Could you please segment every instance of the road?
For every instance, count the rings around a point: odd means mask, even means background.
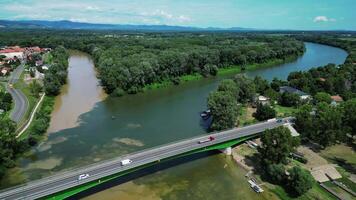
[[[110,160],[97,163],[84,167],[65,172],[60,173],[56,175],[39,180],[31,182],[21,186],[1,192],[0,195],[0,199],[35,199],[43,197],[92,181],[130,169],[154,162],[167,158],[185,153],[193,150],[210,146],[214,144],[217,144],[262,132],[267,129],[271,129],[283,125],[286,119],[287,120],[291,118],[285,118],[282,122],[272,121],[268,122],[264,122],[240,128],[237,128],[213,134],[201,136],[179,141],[130,154]],[[120,166],[120,161],[124,159],[131,159],[132,163],[125,166]],[[213,141],[201,144],[198,142],[211,136],[216,138]],[[82,174],[90,174],[88,178],[79,181],[78,178]]]
[[[9,87],[7,84],[6,88],[7,90],[11,95],[15,103],[15,107],[14,108],[11,112],[10,114],[10,118],[17,123],[18,123],[22,120],[28,109],[29,105],[27,97],[25,96],[21,90]],[[18,81],[24,69],[24,65],[23,63],[17,67],[12,73],[8,83],[13,85],[14,84]]]

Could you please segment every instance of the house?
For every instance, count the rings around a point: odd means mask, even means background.
[[[343,101],[343,98],[342,97],[338,95],[335,95],[330,97],[332,101],[331,103],[332,105],[336,105]]]
[[[311,96],[304,92],[295,88],[288,86],[281,86],[279,89],[279,91],[281,94],[286,92],[288,93],[297,94],[300,98],[302,100],[306,100],[310,98]]]
[[[270,98],[260,95],[256,98],[256,103],[261,103],[259,104],[265,105],[270,104]]]
[[[16,58],[14,57],[21,59],[23,58],[24,53],[24,49],[19,47],[20,46],[11,46],[13,47],[8,47],[4,49],[0,50],[0,55],[3,55],[7,57],[5,58]]]

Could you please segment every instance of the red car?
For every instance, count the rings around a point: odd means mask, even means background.
[[[198,143],[200,144],[213,141],[214,140],[216,139],[212,136],[209,137],[209,138],[202,140],[201,139]]]

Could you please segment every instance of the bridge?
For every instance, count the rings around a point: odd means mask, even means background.
[[[1,191],[0,195],[0,199],[49,199],[64,199],[86,190],[124,175],[156,164],[168,160],[196,153],[207,151],[227,148],[259,135],[263,131],[281,126],[289,122],[292,118],[284,118],[281,120],[272,120],[251,125],[239,128],[236,128],[220,132],[191,138],[144,150],[87,166],[57,174],[53,176],[30,182],[20,186]],[[132,163],[122,166],[121,161],[125,159],[130,159]],[[205,140],[210,137],[214,137],[215,139],[207,142],[201,143],[199,141]],[[87,178],[79,180],[79,176],[83,174],[89,174]]]

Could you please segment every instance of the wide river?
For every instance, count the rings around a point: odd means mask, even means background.
[[[1,185],[11,185],[28,180],[38,179],[68,168],[72,168],[111,158],[128,153],[205,133],[204,124],[200,121],[199,113],[206,108],[206,99],[209,93],[216,88],[218,83],[223,77],[210,78],[186,83],[180,85],[167,88],[148,91],[137,95],[129,95],[119,98],[106,97],[98,83],[93,63],[88,55],[78,52],[72,52],[69,61],[69,67],[68,84],[63,87],[61,95],[57,97],[47,140],[36,147],[19,161],[18,167],[11,169]],[[245,171],[235,165],[230,159],[220,154],[215,154],[186,162],[142,176],[87,197],[89,199],[235,199],[255,199],[263,196],[257,196],[249,187],[244,179]],[[248,77],[258,75],[270,80],[274,77],[285,79],[291,71],[304,70],[330,63],[340,64],[344,62],[347,54],[343,49],[312,43],[305,43],[307,52],[294,62],[269,68],[262,69],[247,73]],[[267,195],[263,195],[264,199],[272,199]]]

